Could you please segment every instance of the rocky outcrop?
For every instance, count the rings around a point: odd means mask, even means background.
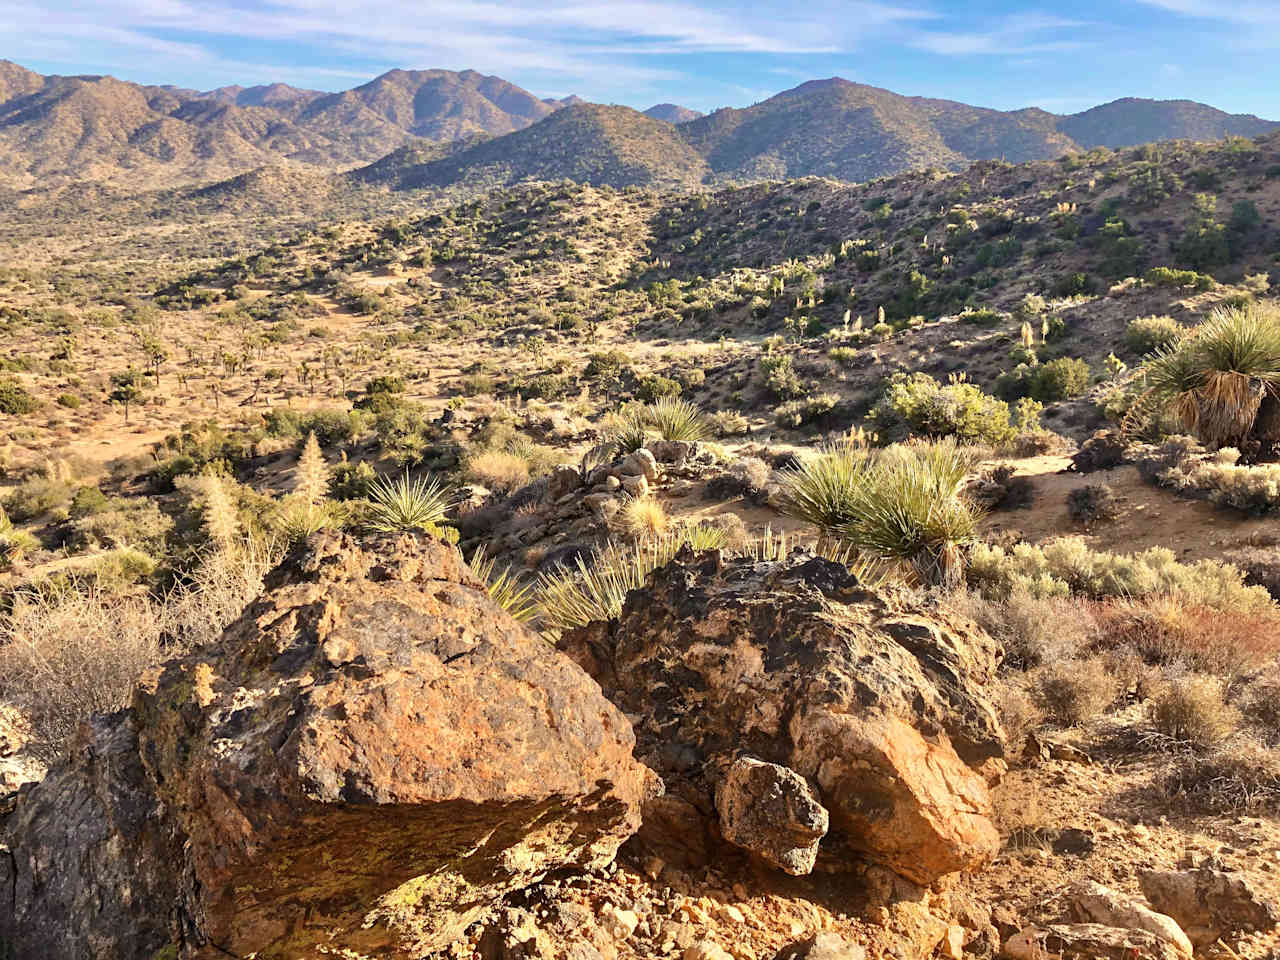
[[[8,833],[11,858],[9,889],[0,892],[0,932],[16,955],[83,960],[146,956],[175,945],[183,955],[305,956],[312,951],[367,957],[416,957],[444,947],[500,898],[558,868],[605,866],[635,827],[651,775],[632,757],[633,736],[627,721],[582,671],[495,605],[452,547],[414,536],[359,542],[347,536],[321,535],[269,575],[265,591],[211,648],[170,663],[143,680],[130,710],[96,722],[42,784],[23,793]]]
[[[1265,894],[1247,875],[1203,867],[1199,869],[1174,871],[1144,871],[1139,877],[1142,890],[1153,906],[1174,918],[1197,946],[1211,944],[1220,938],[1247,932],[1274,930],[1280,923],[1280,906],[1274,890]]]
[[[655,572],[647,588],[629,594],[620,619],[567,633],[560,643],[593,675],[636,724],[640,754],[683,805],[714,819],[714,797],[727,765],[740,756],[786,768],[808,783],[830,815],[831,834],[842,844],[918,883],[981,864],[999,846],[986,783],[976,768],[1002,753],[1001,730],[982,686],[991,678],[1000,653],[993,641],[973,625],[921,609],[903,594],[868,591],[842,565],[804,554],[777,563],[725,558],[717,552],[696,555],[686,550],[675,562]],[[741,845],[744,835],[730,823],[727,833]],[[771,843],[762,841],[755,852],[769,859]],[[669,800],[658,813],[671,815]]]
[[[0,823],[14,809],[18,793],[25,784],[38,782],[46,774],[46,765],[30,748],[30,724],[26,717],[12,705],[0,703]]]
[[[1186,960],[1186,956],[1174,944],[1145,930],[1129,929],[1090,923],[1054,924],[1043,927],[1033,927],[1019,932],[1004,945],[1003,955],[1011,960],[1044,960],[1047,956],[1060,960]]]

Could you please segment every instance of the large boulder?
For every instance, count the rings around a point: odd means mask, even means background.
[[[789,769],[812,785],[843,845],[919,883],[984,863],[999,849],[988,789],[977,767],[1002,754],[1002,732],[984,689],[998,663],[999,647],[976,626],[921,607],[908,593],[866,589],[844,566],[802,553],[780,563],[726,558],[718,552],[695,554],[686,549],[673,563],[655,572],[646,588],[629,593],[619,620],[593,624],[564,635],[560,645],[585,666],[636,725],[639,755],[661,775],[669,792],[710,813],[722,773],[739,755]],[[729,825],[727,833],[741,846],[749,833]],[[755,852],[769,859],[771,842]]]
[[[363,541],[323,534],[269,575],[265,590],[214,646],[156,669],[139,687],[130,710],[93,726],[73,754],[20,800],[8,834],[14,880],[0,895],[0,937],[8,937],[16,955],[83,960],[144,956],[175,943],[184,955],[202,955],[418,957],[444,947],[500,898],[556,869],[604,867],[639,824],[640,803],[653,776],[632,757],[634,738],[627,721],[580,669],[493,603],[453,546],[411,536]]]

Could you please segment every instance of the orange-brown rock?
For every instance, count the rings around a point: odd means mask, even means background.
[[[842,849],[850,848],[914,881],[927,883],[944,874],[984,864],[999,848],[988,789],[977,767],[1002,753],[1002,733],[984,689],[1000,658],[997,645],[976,626],[921,607],[905,593],[869,591],[841,565],[803,554],[778,563],[687,552],[654,574],[646,588],[630,593],[619,621],[594,624],[564,636],[562,646],[600,680],[606,692],[637,723],[638,754],[663,777],[668,789],[706,812],[727,758],[745,756],[788,768],[807,780],[830,813],[831,835]]]
[[[494,604],[452,546],[411,536],[363,541],[323,534],[269,575],[265,591],[211,648],[165,665],[142,683],[125,718],[146,775],[130,776],[127,786],[143,798],[133,805],[156,819],[150,829],[169,840],[172,916],[101,916],[83,908],[105,882],[118,886],[155,866],[130,863],[135,837],[107,828],[87,855],[56,797],[36,788],[21,799],[17,815],[25,825],[12,842],[19,885],[8,927],[18,952],[60,924],[66,949],[42,952],[51,960],[118,957],[126,926],[133,946],[179,945],[185,955],[311,956],[320,945],[331,954],[414,958],[444,947],[499,898],[561,867],[603,867],[638,826],[640,802],[651,776],[633,757],[630,725],[583,671]],[[20,881],[33,868],[72,871],[59,890]],[[82,789],[110,825],[120,789]],[[66,788],[84,780],[89,766],[74,759],[52,780]],[[154,858],[156,842],[137,854]]]

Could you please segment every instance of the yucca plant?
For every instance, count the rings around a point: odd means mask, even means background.
[[[412,480],[407,473],[394,480],[379,478],[370,483],[369,496],[371,503],[366,522],[372,530],[386,532],[422,530],[433,533],[438,532],[452,504],[452,492],[438,479],[427,480],[421,476]]]
[[[651,572],[670,562],[685,544],[696,550],[720,549],[727,543],[727,532],[720,528],[698,525],[629,546],[611,545],[587,559],[579,554],[573,566],[557,568],[540,576],[537,589],[543,624],[548,630],[555,631],[579,627],[598,620],[614,619],[620,615],[627,593],[642,586]]]
[[[532,584],[514,574],[508,566],[498,570],[495,559],[482,546],[474,552],[469,564],[476,576],[485,582],[490,598],[520,623],[531,623],[537,618],[538,608]]]
[[[688,401],[673,397],[664,397],[642,409],[642,414],[647,424],[653,428],[663,440],[691,442],[702,441],[711,436],[712,431],[710,423],[698,408]]]
[[[275,517],[273,525],[286,542],[291,545],[305,540],[316,532],[341,525],[342,518],[340,509],[334,503],[324,500],[313,502],[296,495],[287,500]]]
[[[1186,337],[1157,351],[1145,365],[1144,373],[1150,396],[1172,409],[1184,428],[1205,442],[1218,446],[1233,446],[1254,455],[1274,449],[1280,438],[1280,309],[1273,305],[1248,305],[1215,310],[1208,321]]]
[[[842,540],[885,561],[903,562],[922,583],[952,588],[964,580],[964,546],[973,539],[979,514],[975,506],[964,496],[966,481],[973,464],[973,457],[950,438],[938,442],[889,448],[867,473],[853,496],[851,518],[839,529]]]
[[[825,447],[817,455],[783,472],[784,490],[781,507],[784,514],[810,523],[817,527],[822,542],[835,537],[842,528],[853,519],[860,489],[864,486],[873,467],[873,458],[870,451],[855,443],[847,441]]]

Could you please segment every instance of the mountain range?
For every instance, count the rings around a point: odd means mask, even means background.
[[[615,185],[692,186],[715,182],[813,175],[859,181],[918,167],[961,169],[974,161],[999,158],[1014,162],[1047,159],[1098,146],[1116,147],[1169,139],[1206,140],[1266,134],[1280,125],[1251,115],[1230,115],[1199,102],[1123,99],[1066,117],[1037,109],[998,111],[949,101],[906,96],[837,78],[810,81],[747,108],[723,108],[705,116],[675,104],[658,104],[645,111],[590,103],[577,96],[547,100],[499,78],[471,71],[393,70],[348,91],[329,93],[277,84],[198,91],[171,86],[144,86],[105,76],[45,76],[0,60],[0,185],[27,190],[84,180],[153,187],[214,182],[263,166],[287,161],[346,171],[360,181],[407,187],[567,178]]]

